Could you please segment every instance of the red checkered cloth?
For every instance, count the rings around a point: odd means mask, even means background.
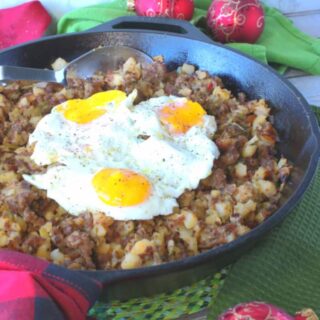
[[[100,283],[76,271],[69,270],[65,268],[51,264],[43,260],[24,254],[8,250],[0,250],[0,319],[3,320],[66,320],[77,320],[86,319],[88,311],[98,297],[102,287]]]
[[[51,22],[51,17],[39,1],[32,1],[21,5],[0,10],[0,50],[17,44],[36,39],[44,35],[44,34]]]

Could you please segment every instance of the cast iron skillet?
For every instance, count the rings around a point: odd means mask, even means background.
[[[282,221],[299,200],[309,184],[316,169],[319,156],[320,137],[318,124],[306,101],[294,87],[270,68],[242,54],[215,43],[187,22],[157,18],[123,17],[102,25],[87,32],[50,37],[0,52],[0,64],[15,65],[44,68],[49,66],[58,56],[69,60],[78,56],[95,47],[102,45],[127,45],[141,50],[152,56],[163,55],[169,68],[172,69],[186,62],[190,63],[221,77],[227,87],[234,92],[243,91],[251,98],[264,98],[273,106],[274,123],[280,137],[278,147],[281,153],[295,165],[291,179],[284,192],[281,207],[268,219],[247,234],[232,242],[193,257],[157,266],[132,270],[108,271],[85,271],[87,275],[98,279],[104,283],[105,289],[101,298],[107,300],[112,298],[123,299],[167,291],[183,286],[211,274],[220,268],[234,261],[271,229]]]

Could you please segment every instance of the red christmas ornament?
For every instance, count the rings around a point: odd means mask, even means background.
[[[252,320],[267,320],[271,319],[284,320],[294,320],[294,318],[286,313],[282,310],[272,305],[261,302],[254,301],[256,302],[243,303],[235,306],[219,316],[218,320],[237,320],[241,319]]]
[[[135,0],[132,6],[132,1],[128,1],[128,7],[132,8],[133,7],[139,16],[146,16],[151,17],[160,16],[177,19],[189,20],[192,18],[194,10],[194,4],[193,0]]]
[[[270,304],[262,302],[255,301],[253,302],[239,304],[229,309],[218,317],[218,320],[269,320],[273,319],[282,320],[319,320],[317,316],[312,309],[305,309],[301,311],[296,313],[295,317],[293,317],[281,309]]]
[[[264,14],[263,9],[258,0],[214,0],[209,8],[207,16],[207,23],[213,34],[215,40],[225,43],[226,42],[245,42],[254,43],[258,39],[264,28]]]

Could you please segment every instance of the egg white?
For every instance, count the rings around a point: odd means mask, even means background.
[[[165,215],[170,214],[173,207],[177,206],[176,199],[166,196],[166,192],[157,184],[153,185],[151,193],[147,201],[135,206],[123,207],[117,207],[108,205],[100,200],[91,183],[93,174],[95,174],[94,170],[77,168],[72,168],[64,166],[55,166],[48,169],[45,174],[39,175],[25,176],[25,180],[39,188],[47,190],[47,196],[55,200],[61,206],[74,215],[78,215],[88,210],[93,213],[102,212],[111,217],[117,220],[132,220],[139,219],[143,220],[150,219],[150,212],[156,210],[158,214]]]
[[[176,199],[187,189],[195,189],[198,185],[200,180],[207,177],[211,173],[214,160],[219,156],[219,151],[212,139],[216,129],[216,123],[213,116],[204,115],[202,123],[193,127],[184,134],[171,134],[160,121],[158,115],[160,109],[172,102],[184,103],[188,99],[171,96],[166,96],[150,99],[136,105],[132,104],[137,94],[134,90],[118,107],[110,103],[105,114],[89,123],[83,124],[78,124],[64,118],[63,114],[55,108],[39,122],[35,130],[30,136],[29,143],[35,143],[32,159],[39,165],[55,165],[49,167],[46,173],[23,176],[27,181],[41,189],[47,190],[47,196],[55,200],[70,213],[76,215],[85,211],[95,212],[100,211],[117,220],[150,219],[158,215],[170,214],[177,203]],[[93,175],[103,168],[124,168],[132,170],[146,177],[152,185],[152,194],[145,202],[135,206],[123,207],[107,206],[96,194],[91,182]]]

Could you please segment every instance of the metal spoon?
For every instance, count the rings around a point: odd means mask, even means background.
[[[95,72],[100,71],[115,70],[130,57],[133,57],[139,63],[150,63],[153,61],[151,57],[144,53],[136,49],[124,46],[120,46],[118,47],[102,47],[93,49],[82,55],[70,62],[62,69],[58,71],[49,70],[25,67],[9,66],[0,66],[0,81],[17,80],[31,80],[45,82],[52,82],[66,84],[67,82],[67,75],[68,71],[80,78],[87,78],[92,76]]]

